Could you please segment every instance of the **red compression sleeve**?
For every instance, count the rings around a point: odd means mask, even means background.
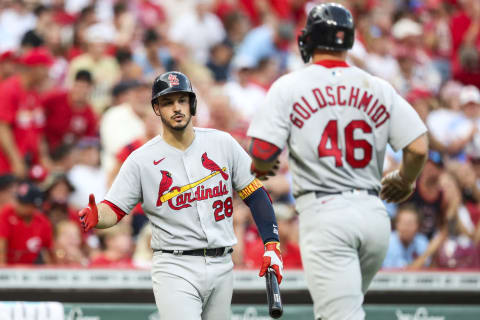
[[[270,162],[276,159],[281,152],[280,148],[273,144],[263,140],[255,138],[252,138],[252,141],[250,145],[250,154],[254,157],[258,159],[263,161]]]

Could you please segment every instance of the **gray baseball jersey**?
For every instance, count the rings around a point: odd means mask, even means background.
[[[385,81],[369,74],[355,67],[327,68],[320,65],[313,64],[303,69],[286,75],[277,80],[269,90],[264,105],[260,106],[248,131],[249,136],[267,141],[282,149],[288,144],[289,150],[289,164],[293,179],[293,191],[296,196],[309,191],[337,192],[349,190],[353,188],[380,190],[386,144],[388,143],[396,150],[403,148],[426,131],[425,126],[413,108]]]
[[[236,243],[232,220],[233,206],[232,200],[233,190],[240,191],[254,181],[254,177],[250,172],[251,159],[239,144],[227,133],[212,129],[195,128],[195,137],[192,143],[186,150],[182,151],[169,145],[159,135],[151,140],[131,154],[124,163],[105,199],[111,202],[128,214],[138,202],[142,202],[142,206],[152,225],[152,249],[185,250],[231,246]]]

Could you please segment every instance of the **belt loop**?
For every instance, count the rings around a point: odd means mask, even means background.
[[[205,257],[207,256],[207,248],[204,248],[203,251],[204,258]]]

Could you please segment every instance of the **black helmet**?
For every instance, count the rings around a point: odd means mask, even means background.
[[[339,4],[333,3],[326,3],[315,6],[309,13],[305,27],[298,37],[298,44],[303,61],[307,63],[313,53],[314,49],[319,49],[335,51],[344,51],[352,48],[354,41],[354,24],[352,15],[346,8]]]
[[[187,76],[180,72],[176,71],[171,72],[167,72],[162,74],[155,79],[152,88],[152,96],[151,103],[153,108],[155,100],[159,97],[170,93],[179,92],[185,92],[189,94],[190,98],[190,111],[193,116],[196,112],[196,106],[197,102],[195,93],[193,91],[191,83]]]

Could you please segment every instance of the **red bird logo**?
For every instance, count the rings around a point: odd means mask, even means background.
[[[159,185],[158,197],[157,201],[156,206],[160,206],[162,205],[161,196],[171,187],[173,180],[170,173],[167,171],[161,170],[162,176],[162,178]]]
[[[229,175],[222,170],[213,160],[209,159],[206,152],[201,157],[202,164],[205,168],[211,170],[213,173],[213,171],[218,172],[221,174],[224,180],[228,180]]]

